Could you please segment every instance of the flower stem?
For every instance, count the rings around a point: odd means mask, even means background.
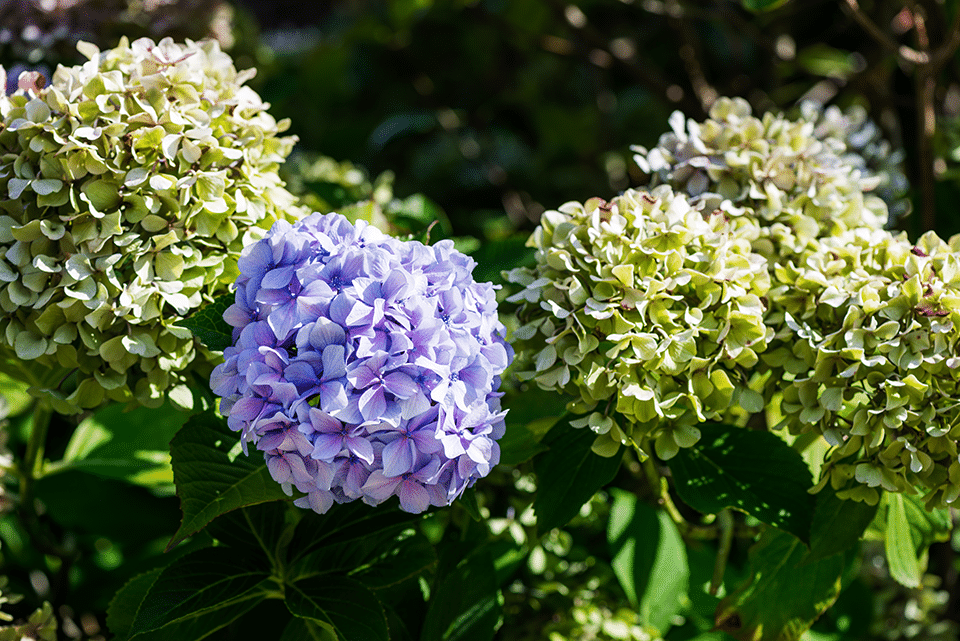
[[[665,510],[678,527],[682,533],[690,529],[690,525],[680,513],[670,497],[668,481],[659,474],[653,461],[652,457],[648,456],[643,462],[644,470],[648,480],[653,490],[659,494],[658,498],[658,502]]]
[[[717,554],[715,562],[714,569],[709,588],[710,595],[716,595],[722,583],[734,536],[734,520],[730,509],[723,509],[717,515],[717,520],[720,530],[720,535]]]
[[[31,431],[21,467],[21,504],[31,510],[33,482],[42,476],[45,445],[52,414],[52,410],[47,402],[38,399],[34,407]]]

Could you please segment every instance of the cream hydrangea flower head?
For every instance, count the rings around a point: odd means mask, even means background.
[[[843,495],[876,504],[879,489],[897,492],[923,492],[929,506],[953,505],[960,496],[960,461],[958,455],[960,424],[960,236],[946,243],[930,231],[914,246],[905,235],[863,228],[827,238],[796,263],[777,266],[768,324],[780,329],[762,360],[775,370],[771,380],[783,381],[782,424],[795,433],[811,431],[821,434],[831,445],[820,486],[829,481]]]
[[[238,70],[213,41],[178,43],[141,39],[104,52],[82,42],[79,49],[91,59],[81,66],[58,68],[49,86],[25,76],[19,92],[0,101],[0,335],[6,370],[46,392],[59,412],[75,412],[98,405],[106,399],[157,406],[170,391],[173,399],[188,403],[189,393],[179,382],[198,351],[191,334],[175,324],[228,287],[237,275],[236,262],[243,245],[261,236],[277,219],[298,217],[293,198],[283,187],[276,170],[292,148],[294,138],[277,136],[287,125],[275,121],[258,95],[244,84],[255,72]]]
[[[578,398],[570,409],[592,413],[579,423],[599,433],[594,450],[612,455],[629,438],[639,445],[655,440],[657,455],[666,459],[700,439],[696,423],[721,417],[734,402],[750,411],[761,411],[764,398],[748,386],[743,369],[753,367],[774,333],[763,325],[764,300],[771,284],[765,258],[751,251],[750,241],[731,230],[729,219],[721,213],[705,216],[689,204],[687,197],[662,186],[650,192],[631,190],[609,202],[596,198],[583,203],[567,203],[558,210],[546,212],[527,244],[536,248],[536,267],[511,270],[508,280],[524,288],[507,300],[522,303],[518,312],[522,325],[514,334],[516,349],[531,355],[532,369],[520,375],[533,380],[542,388],[569,392]],[[613,412],[626,421],[618,424]]]
[[[748,103],[740,98],[720,98],[714,103],[708,120],[699,123],[676,112],[670,119],[672,131],[663,135],[654,149],[635,147],[637,164],[657,182],[668,184],[690,196],[692,203],[706,212],[721,209],[736,225],[757,226],[753,248],[774,261],[805,250],[816,239],[859,227],[883,228],[888,218],[885,202],[868,192],[880,182],[878,177],[843,160],[846,146],[843,140],[829,135],[829,131],[816,132],[815,123],[807,119],[791,120],[781,114],[767,113],[760,118],[754,116]]]

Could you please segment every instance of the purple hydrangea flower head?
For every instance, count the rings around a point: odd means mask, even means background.
[[[390,237],[361,221],[355,225],[339,214],[315,214],[293,225],[279,221],[261,240],[243,250],[233,304],[223,316],[233,329],[233,342],[210,380],[231,429],[240,432],[245,452],[251,443],[264,453],[271,476],[292,494],[292,487],[305,494],[295,504],[323,513],[334,504],[358,499],[375,506],[396,494],[403,510],[416,513],[450,503],[500,461],[497,441],[505,430],[498,389],[502,372],[512,362],[513,350],[504,339],[505,329],[498,319],[494,286],[472,280],[474,261],[456,250],[448,239],[431,246]]]

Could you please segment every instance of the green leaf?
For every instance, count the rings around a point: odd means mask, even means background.
[[[37,481],[35,488],[36,495],[44,504],[49,517],[62,527],[136,545],[152,542],[161,537],[169,536],[175,528],[178,512],[175,498],[171,496],[159,497],[141,487],[131,485],[125,482],[103,478],[77,471],[67,471],[62,473],[45,476]]]
[[[836,554],[814,562],[806,562],[808,551],[802,542],[790,534],[776,529],[767,529],[749,551],[749,576],[746,583],[721,601],[715,614],[715,627],[742,641],[796,641],[838,597],[848,554]]]
[[[773,10],[785,4],[788,0],[742,0],[742,5],[748,10],[754,12],[760,12]]]
[[[913,586],[923,572],[927,548],[934,542],[948,540],[952,529],[952,522],[948,509],[926,510],[921,497],[914,495],[884,493],[874,519],[866,533],[866,538],[883,541],[892,577],[907,586]]]
[[[871,506],[862,502],[840,499],[831,486],[828,485],[817,494],[811,529],[810,542],[811,554],[807,561],[818,560],[847,550],[856,545],[877,512],[877,506]]]
[[[546,432],[556,424],[566,412],[565,405],[567,399],[561,395],[534,388],[507,395],[502,399],[502,407],[507,410],[505,435],[498,441],[501,454],[500,465],[517,465],[531,459],[536,455],[549,449],[540,442]]]
[[[280,637],[279,641],[337,641],[336,633],[326,624],[297,617],[293,617],[288,623]]]
[[[469,488],[461,496],[458,502],[465,510],[473,520],[478,522],[482,520],[480,509],[475,488]]]
[[[382,505],[375,507],[358,502],[333,505],[329,511],[322,515],[310,512],[306,512],[296,527],[290,544],[292,572],[300,571],[316,574],[318,567],[326,572],[351,571],[361,566],[383,551],[385,543],[391,540],[421,519],[422,515],[406,513],[393,506]]]
[[[181,321],[180,326],[190,330],[199,341],[212,351],[222,351],[232,344],[232,327],[223,318],[223,314],[235,301],[235,294],[226,294],[216,298],[213,302],[205,306],[188,318]]]
[[[225,626],[252,608],[266,597],[269,573],[265,560],[249,555],[239,558],[234,549],[217,547],[198,550],[180,557],[160,572],[142,600],[130,629],[130,639],[139,641],[150,639],[200,639]]]
[[[793,534],[805,543],[809,541],[815,499],[807,491],[812,484],[812,477],[801,456],[774,434],[719,424],[705,423],[700,425],[701,439],[693,448],[682,448],[669,463],[680,498],[691,507],[705,514],[716,513],[725,508],[738,509],[768,524]]]
[[[106,622],[111,633],[117,637],[124,638],[130,634],[137,614],[148,593],[164,569],[160,567],[136,576],[129,581],[115,594],[108,607]]]
[[[80,422],[67,445],[62,461],[52,465],[47,471],[79,470],[107,478],[123,480],[129,483],[157,489],[173,489],[173,472],[170,461],[170,441],[188,419],[189,415],[174,408],[168,402],[158,409],[138,408],[125,413],[123,405],[109,405]]]
[[[495,568],[489,551],[481,548],[462,561],[448,574],[438,577],[431,591],[431,597],[421,635],[420,641],[489,641],[493,636],[500,614]]]
[[[615,488],[611,492],[613,498],[607,530],[607,540],[612,558],[612,567],[631,604],[637,609],[644,625],[653,625],[663,634],[670,628],[673,617],[684,607],[689,585],[689,570],[684,543],[676,526],[667,513],[638,502],[635,495]]]
[[[919,587],[922,577],[922,571],[917,555],[916,544],[912,536],[911,524],[908,520],[903,495],[896,493],[887,493],[884,497],[888,511],[886,518],[886,528],[884,542],[886,556],[891,576],[898,582],[907,587],[915,588]]]
[[[371,562],[369,566],[351,576],[371,589],[380,589],[398,584],[420,575],[437,563],[436,552],[426,537],[421,532],[413,532],[408,536],[401,537],[385,552]]]
[[[591,430],[571,428],[565,420],[550,430],[542,441],[550,448],[534,460],[538,489],[533,505],[537,518],[537,530],[542,533],[556,527],[562,527],[579,512],[580,508],[600,489],[614,478],[619,468],[623,449],[612,457],[601,457],[590,450],[596,436]]]
[[[206,527],[206,533],[223,545],[229,546],[240,554],[251,554],[262,555],[269,559],[274,567],[280,567],[284,560],[286,546],[289,542],[299,517],[302,511],[285,501],[275,501],[244,507],[219,516]]]
[[[208,412],[191,418],[171,441],[171,453],[174,476],[183,515],[181,526],[168,545],[168,550],[187,537],[199,531],[217,516],[241,507],[271,501],[288,499],[279,484],[271,478],[260,452],[253,449],[249,457],[241,455],[231,458],[231,451],[239,437],[227,427],[226,421]]]
[[[316,623],[329,625],[336,633],[339,641],[388,641],[389,637],[386,616],[382,605],[373,592],[359,582],[347,577],[326,575],[309,578],[295,583],[287,587],[285,603],[293,615]]]

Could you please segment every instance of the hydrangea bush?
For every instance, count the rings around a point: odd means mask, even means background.
[[[263,239],[247,248],[240,260],[235,303],[224,315],[234,329],[234,344],[224,352],[225,362],[215,369],[211,383],[231,428],[241,432],[244,448],[249,441],[264,452],[273,479],[306,495],[295,502],[322,514],[334,504],[361,499],[373,506],[396,494],[404,511],[416,512],[450,503],[497,463],[504,424],[499,402],[500,375],[513,357],[497,315],[493,285],[472,281],[473,260],[453,249],[452,240],[430,245],[391,238],[360,221],[355,226],[339,214],[316,214],[292,225],[279,221]]]
[[[479,209],[470,227],[485,238],[427,243],[436,223],[445,235],[464,231],[421,194],[396,199],[389,170],[372,181],[361,167],[306,151],[281,174],[293,142],[216,44],[138,41],[104,52],[83,44],[88,64],[58,70],[50,84],[36,71],[18,75],[14,94],[0,99],[0,384],[11,418],[0,422],[0,542],[3,553],[0,638],[110,637],[120,641],[261,638],[360,641],[475,639],[657,639],[731,636],[741,641],[798,641],[818,617],[817,639],[853,638],[900,607],[904,593],[889,591],[870,608],[855,592],[896,581],[911,590],[902,618],[911,627],[951,608],[952,578],[942,593],[930,570],[956,569],[944,553],[960,496],[959,240],[926,235],[915,242],[885,229],[903,194],[897,160],[862,112],[800,107],[800,116],[754,115],[742,99],[720,99],[705,123],[673,116],[673,131],[636,158],[652,175],[649,185],[544,212],[525,252],[508,218]],[[476,122],[443,108],[435,119],[473,160]],[[368,138],[377,149],[433,118],[392,119]],[[516,175],[506,166],[486,176],[509,190]],[[506,190],[504,204],[515,215],[529,198]],[[475,280],[501,269],[509,291]],[[442,88],[423,76],[413,87],[422,98]],[[119,587],[108,608],[100,584]],[[515,307],[499,317],[498,297]],[[573,4],[562,19],[578,23]]]
[[[707,212],[719,209],[738,224],[759,229],[745,232],[754,236],[754,249],[776,263],[816,245],[817,239],[858,227],[881,228],[887,223],[888,213],[885,201],[869,192],[880,183],[880,177],[868,169],[844,161],[847,149],[844,139],[831,135],[829,128],[818,133],[815,122],[805,118],[794,120],[771,111],[758,118],[753,115],[749,104],[741,98],[721,98],[715,102],[706,121],[699,123],[676,112],[670,119],[672,131],[663,135],[654,149],[635,147],[637,165],[651,176],[651,184],[665,183],[688,195],[693,205]]]
[[[765,258],[752,252],[748,239],[733,232],[729,218],[720,212],[705,216],[691,205],[686,196],[663,186],[650,192],[630,190],[609,202],[599,199],[563,205],[558,211],[546,212],[528,244],[536,248],[537,267],[511,270],[507,279],[524,287],[507,300],[522,303],[518,313],[522,324],[514,333],[519,350],[529,352],[530,370],[520,376],[534,379],[541,388],[569,392],[576,397],[570,408],[591,414],[580,422],[598,433],[595,450],[612,456],[622,442],[655,440],[657,454],[669,460],[680,447],[693,445],[700,436],[695,424],[725,416],[733,404],[759,412],[764,400],[749,385],[748,369],[754,367],[774,332],[763,324],[770,281]]]
[[[108,400],[158,406],[172,389],[177,402],[189,404],[190,394],[182,385],[184,371],[198,355],[191,333],[176,324],[222,292],[236,276],[236,261],[242,246],[260,237],[275,220],[298,216],[293,197],[283,188],[275,170],[292,148],[294,138],[277,136],[287,125],[273,120],[257,93],[244,85],[254,72],[238,72],[215,42],[177,44],[168,39],[157,43],[144,38],[101,53],[91,45],[80,46],[91,60],[79,67],[59,67],[48,86],[39,76],[24,74],[17,94],[0,99],[0,195],[0,338],[9,374],[26,380],[52,401],[59,412],[79,412]],[[17,361],[30,361],[28,374]]]
[[[795,264],[789,263],[776,267],[776,285],[770,293],[772,311],[766,323],[780,329],[764,359],[783,391],[782,424],[797,434],[813,429],[832,445],[820,485],[830,482],[842,495],[876,504],[880,496],[875,488],[896,492],[923,492],[928,506],[952,505],[960,495],[960,463],[957,446],[960,439],[960,357],[958,351],[960,324],[960,236],[947,244],[930,231],[914,245],[902,234],[861,228],[822,240],[820,247]]]
[[[538,386],[573,394],[569,409],[589,415],[572,423],[599,433],[596,452],[612,456],[623,442],[650,452],[649,439],[664,461],[699,441],[698,424],[711,419],[742,425],[744,412],[765,419],[768,405],[783,417],[773,428],[822,435],[830,446],[817,490],[829,482],[841,497],[878,503],[878,487],[891,492],[922,493],[929,507],[953,504],[960,495],[960,397],[957,350],[959,237],[947,244],[930,232],[916,245],[885,230],[885,202],[869,193],[880,180],[862,161],[851,162],[836,111],[829,111],[822,122],[810,108],[796,122],[776,113],[754,118],[745,100],[720,99],[703,124],[673,116],[673,128],[652,151],[639,148],[638,163],[665,184],[648,191],[629,191],[609,203],[597,199],[546,213],[528,243],[536,249],[536,267],[513,270],[507,278],[523,287],[508,300],[520,303],[519,348]]]

